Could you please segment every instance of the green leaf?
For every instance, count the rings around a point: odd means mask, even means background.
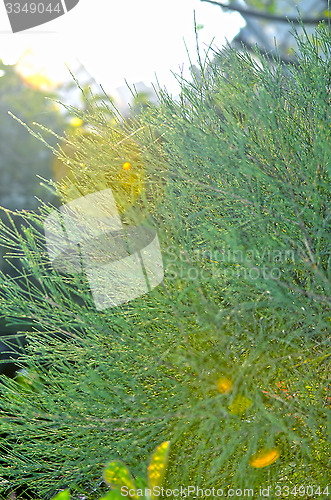
[[[66,489],[68,490],[64,490],[57,494],[53,499],[54,500],[70,500],[70,490]]]
[[[99,499],[102,500],[123,500],[124,496],[121,492],[121,490],[119,489],[114,489],[101,498]]]
[[[139,477],[141,476],[136,476],[135,479],[136,488],[139,490],[140,489],[144,490],[149,487],[148,483],[147,478]]]
[[[115,489],[124,486],[135,492],[132,498],[138,498],[135,484],[129,470],[122,461],[117,460],[109,463],[105,470],[104,469],[103,477],[105,481],[110,487]]]
[[[163,482],[167,466],[170,446],[170,441],[166,441],[156,448],[156,449],[152,455],[148,469],[148,476],[149,486],[152,491],[155,486],[161,486]],[[156,498],[156,497],[152,495],[152,498]]]

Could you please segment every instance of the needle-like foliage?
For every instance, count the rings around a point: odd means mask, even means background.
[[[63,158],[68,165],[68,175],[59,188],[63,202],[111,187],[124,224],[148,224],[157,228],[166,273],[162,285],[122,306],[96,311],[85,274],[64,275],[50,267],[41,226],[49,208],[43,207],[40,215],[26,215],[28,224],[23,236],[3,225],[0,240],[9,247],[7,259],[21,257],[22,269],[20,281],[1,275],[1,313],[8,321],[31,324],[27,349],[20,359],[26,368],[26,384],[3,378],[1,388],[1,475],[3,493],[25,484],[41,499],[48,499],[62,487],[92,492],[107,461],[121,459],[139,476],[151,451],[164,441],[171,441],[167,487],[194,486],[202,488],[250,488],[277,487],[304,487],[302,498],[312,497],[308,486],[326,491],[330,461],[330,285],[331,33],[322,25],[313,37],[299,41],[298,65],[286,68],[227,48],[218,65],[207,60],[200,76],[183,82],[180,100],[173,99],[166,91],[159,91],[159,105],[145,107],[137,119],[111,128],[101,107],[91,106],[83,118],[91,128],[70,141],[75,154]],[[123,171],[123,163],[130,162],[131,168]]]

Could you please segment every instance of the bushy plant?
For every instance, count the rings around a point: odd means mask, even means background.
[[[101,106],[82,118],[91,125],[88,136],[69,139],[78,151],[68,159],[70,173],[59,188],[63,202],[111,187],[124,223],[156,226],[164,261],[164,282],[143,296],[122,305],[101,311],[95,309],[85,273],[63,274],[51,268],[43,237],[32,228],[42,222],[51,209],[43,206],[40,216],[31,215],[24,237],[3,227],[0,238],[23,260],[25,286],[1,275],[1,313],[9,322],[22,318],[31,325],[26,353],[21,356],[22,363],[43,381],[36,391],[4,378],[1,387],[1,471],[4,492],[27,484],[40,498],[49,499],[60,489],[74,486],[89,493],[109,459],[123,459],[135,476],[141,474],[147,457],[159,442],[172,440],[166,485],[170,488],[193,486],[207,489],[254,488],[256,498],[261,487],[269,487],[278,498],[288,497],[285,488],[303,487],[302,498],[320,495],[329,496],[330,445],[328,435],[330,428],[330,202],[330,71],[331,33],[325,26],[319,26],[313,39],[299,40],[298,66],[286,67],[228,49],[223,53],[221,66],[206,60],[200,78],[182,82],[180,101],[159,90],[159,106],[148,106],[128,127],[111,128]]]

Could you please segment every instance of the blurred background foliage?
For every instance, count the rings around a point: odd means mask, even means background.
[[[317,24],[323,20],[327,22],[329,18],[329,0],[247,0],[243,1],[235,0],[224,1],[218,0],[200,0],[211,4],[216,8],[218,7],[225,12],[239,12],[244,19],[246,24],[239,32],[231,43],[239,50],[242,46],[251,53],[258,47],[262,54],[268,57],[270,61],[275,57],[280,59],[284,64],[296,62],[296,57],[293,51],[298,49],[295,38],[293,36],[293,23],[301,36],[304,30],[311,37]],[[304,28],[300,25],[299,18],[303,20]]]
[[[1,152],[0,159],[0,173],[1,177],[0,190],[0,205],[10,210],[23,209],[36,209],[39,204],[35,196],[49,199],[49,195],[36,176],[36,174],[48,179],[52,176],[51,166],[53,159],[52,153],[41,142],[34,140],[26,129],[11,116],[9,112],[33,129],[33,122],[39,122],[56,133],[62,134],[68,123],[66,116],[60,112],[60,108],[54,101],[45,99],[46,95],[51,98],[56,99],[56,93],[48,94],[31,86],[23,81],[17,72],[14,65],[6,65],[0,60],[0,148]],[[57,141],[56,136],[50,136],[49,141],[54,147]]]

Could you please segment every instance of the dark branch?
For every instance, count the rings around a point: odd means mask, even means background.
[[[250,16],[267,20],[279,22],[290,22],[296,24],[317,24],[323,21],[327,22],[330,20],[326,17],[316,18],[309,17],[305,18],[295,17],[286,17],[278,15],[273,15],[266,12],[261,12],[221,3],[211,0],[202,0],[200,1],[210,3],[216,5],[222,8],[230,10],[235,11],[243,15],[243,17]]]

